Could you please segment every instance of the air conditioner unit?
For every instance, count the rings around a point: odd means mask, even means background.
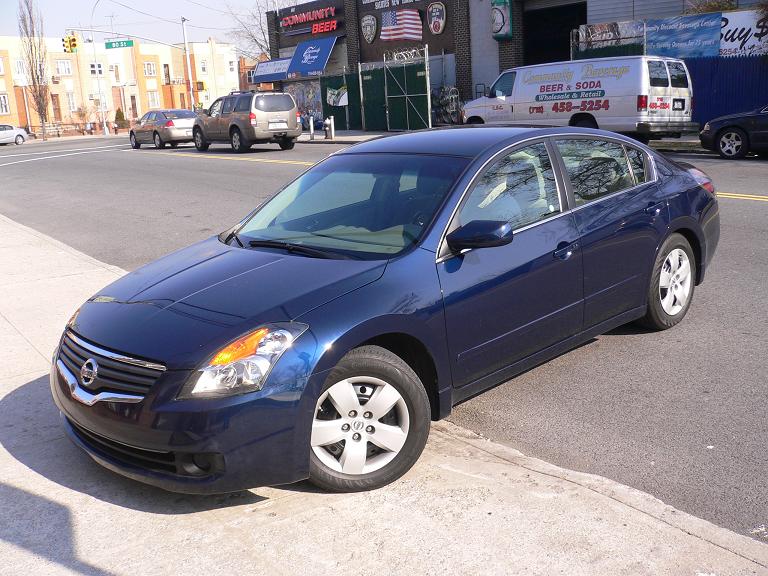
[[[55,75],[51,77],[51,80],[53,84],[59,84],[60,80],[60,77]]]
[[[197,81],[196,84],[196,90],[199,91],[204,91],[206,90],[205,83],[204,81]]]

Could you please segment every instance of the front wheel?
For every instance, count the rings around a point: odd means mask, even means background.
[[[290,150],[294,148],[295,146],[295,140],[287,138],[282,140],[279,143],[281,150]]]
[[[17,135],[15,139],[15,144],[17,145],[21,145],[23,144],[25,140],[23,136],[19,135]]]
[[[156,149],[164,149],[165,147],[165,143],[162,139],[159,133],[155,132],[153,137],[154,145]]]
[[[664,330],[675,326],[685,317],[693,298],[696,274],[696,262],[690,245],[686,238],[675,232],[667,238],[659,250],[652,273],[648,295],[648,302],[646,314],[640,321],[643,326],[656,330]]]
[[[313,417],[310,445],[310,481],[322,489],[338,492],[352,492],[376,489],[392,482],[407,472],[419,458],[428,438],[430,426],[430,406],[424,387],[416,374],[400,357],[378,346],[363,346],[348,353],[330,373],[317,402]]]
[[[202,152],[206,151],[209,147],[209,143],[205,141],[201,129],[194,130],[194,142],[195,146],[198,151]]]
[[[137,140],[135,134],[131,131],[129,138],[131,146],[134,149],[138,149],[142,146],[141,145]]]
[[[748,151],[748,141],[747,134],[739,128],[726,128],[718,135],[717,142],[717,147],[719,155],[726,159],[739,159],[745,157]]]

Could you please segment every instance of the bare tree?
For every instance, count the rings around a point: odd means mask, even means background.
[[[768,18],[768,0],[763,0],[757,4],[757,9],[761,17]]]
[[[227,9],[235,23],[234,32],[239,39],[255,57],[265,53],[268,57],[270,53],[269,35],[267,21],[267,12],[280,10],[279,9],[296,5],[299,0],[256,0],[251,3],[251,8],[244,11],[242,9],[237,12],[227,5]]]
[[[39,116],[42,125],[43,139],[46,140],[46,124],[48,120],[48,107],[50,100],[47,72],[47,52],[44,35],[44,29],[42,15],[35,5],[35,0],[19,0],[18,7],[18,26],[22,49],[22,53],[25,70],[32,97],[32,106]]]
[[[736,0],[688,0],[686,9],[686,13],[691,14],[695,14],[733,10],[737,8],[738,4]]]

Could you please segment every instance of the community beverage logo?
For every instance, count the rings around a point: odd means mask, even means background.
[[[321,51],[318,46],[311,45],[306,48],[302,55],[302,64],[308,65],[309,64],[313,64],[318,58]]]

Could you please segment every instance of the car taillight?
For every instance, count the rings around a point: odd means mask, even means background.
[[[257,124],[255,112],[250,112],[249,116],[250,124],[255,126]]]
[[[688,167],[687,170],[700,186],[710,193],[714,195],[715,193],[715,188],[712,180],[708,177],[706,173],[694,167]]]
[[[165,127],[174,127],[174,123],[173,120],[169,120],[165,123]]]
[[[648,96],[646,95],[638,95],[637,98],[637,110],[638,112],[647,111],[648,107]]]

